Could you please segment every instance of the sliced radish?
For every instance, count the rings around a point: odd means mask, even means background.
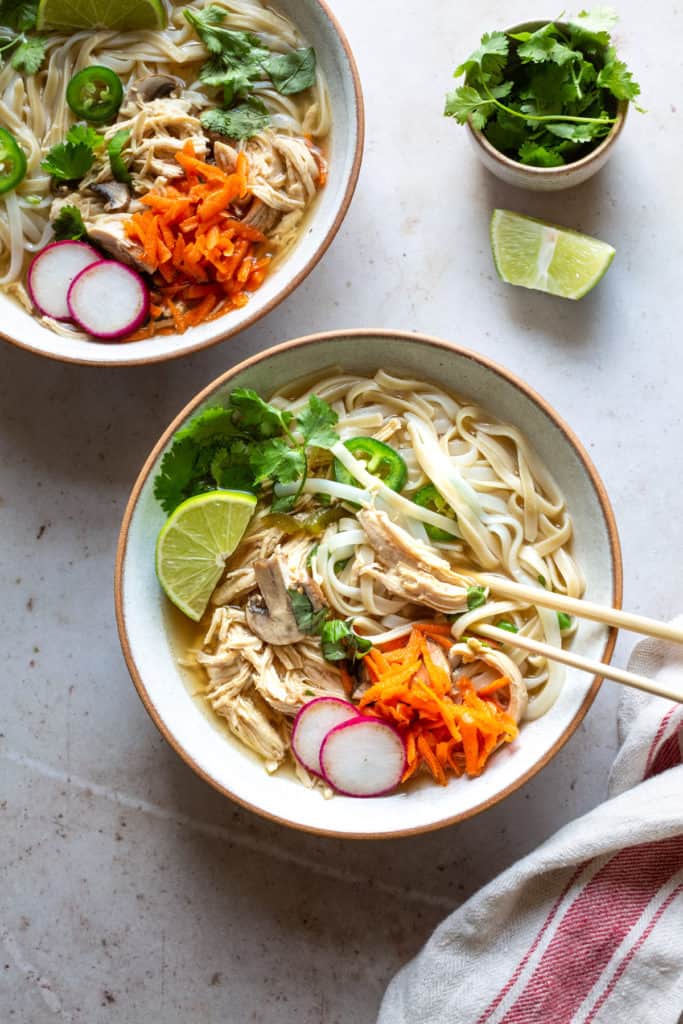
[[[294,722],[291,738],[293,752],[302,765],[316,775],[321,775],[320,748],[327,734],[340,723],[358,716],[358,711],[351,703],[334,697],[321,697],[310,701],[301,708]]]
[[[91,246],[81,241],[61,241],[52,243],[42,250],[33,260],[28,270],[27,283],[28,289],[33,302],[42,313],[59,320],[69,319],[70,313],[67,301],[67,294],[74,279],[88,266],[101,261],[101,255]]]
[[[332,728],[323,741],[320,753],[320,762],[324,779],[339,793],[355,797],[366,797],[379,796],[392,790],[399,784],[405,770],[406,758],[404,743],[395,729],[387,723],[368,716],[358,716]]]
[[[83,269],[73,281],[67,295],[68,308],[73,319],[86,331],[94,337],[105,339],[114,339],[132,332],[146,320],[149,308],[149,294],[145,282],[134,269],[111,260],[101,260]]]

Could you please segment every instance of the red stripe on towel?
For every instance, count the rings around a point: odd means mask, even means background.
[[[585,1020],[584,1024],[591,1024],[599,1010],[612,993],[617,984],[633,959],[649,936],[664,913],[675,899],[683,892],[683,885],[678,885],[670,894],[658,909],[647,927],[636,942],[623,959],[604,992],[600,997]]]
[[[677,765],[681,764],[682,759],[681,750],[681,733],[677,731],[661,744],[649,770],[649,776],[655,776]]]
[[[520,996],[503,1019],[503,1024],[569,1024],[573,1015],[598,980],[616,950],[626,937],[657,892],[683,864],[683,835],[626,848],[609,860],[581,891],[564,915],[556,932]]]
[[[670,718],[672,717],[675,711],[679,710],[675,704],[667,712],[662,719],[651,744],[646,762],[643,778],[648,778],[652,762],[656,754],[659,743],[665,731]]]

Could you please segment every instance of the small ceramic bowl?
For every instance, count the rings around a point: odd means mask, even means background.
[[[501,180],[510,185],[535,191],[556,191],[580,185],[595,174],[606,164],[623,129],[629,105],[627,101],[620,101],[617,106],[616,121],[611,130],[601,143],[583,157],[569,164],[557,167],[546,168],[525,165],[503,154],[490,143],[482,131],[473,127],[470,119],[467,124],[469,138],[480,160],[488,170]],[[505,32],[512,33],[536,30],[547,22],[540,20],[525,23],[511,27]]]
[[[329,173],[304,230],[293,248],[273,270],[243,308],[234,310],[219,319],[188,329],[185,333],[160,336],[134,342],[106,342],[63,337],[51,331],[6,294],[0,294],[0,338],[40,355],[67,362],[94,365],[135,365],[162,361],[194,352],[230,338],[263,317],[291,294],[317,264],[334,238],[347,212],[359,175],[364,139],[364,109],[359,75],[351,49],[342,29],[325,0],[275,0],[275,7],[293,22],[315,49],[319,64],[326,76],[331,103],[332,127],[329,139]]]
[[[556,704],[541,718],[524,724],[519,740],[499,752],[480,778],[454,780],[444,788],[422,778],[388,796],[365,800],[339,796],[329,800],[301,785],[288,767],[269,777],[258,757],[240,744],[210,712],[177,661],[190,639],[177,633],[182,628],[160,588],[154,570],[155,539],[166,518],[153,495],[153,481],[173,434],[203,407],[225,398],[236,387],[251,387],[266,396],[287,383],[337,365],[354,372],[371,373],[388,366],[393,372],[430,380],[477,401],[527,436],[565,494],[575,527],[575,554],[587,577],[587,598],[618,607],[621,596],[621,558],[616,526],[603,485],[580,442],[549,405],[517,377],[476,353],[424,336],[388,331],[357,330],[319,335],[290,342],[256,356],[229,370],[192,399],[166,430],[147,459],[136,482],[124,516],[118,548],[115,581],[116,612],[121,642],[129,670],[143,703],[163,735],[189,766],[219,791],[261,815],[304,830],[344,837],[364,838],[396,836],[435,829],[474,815],[505,797],[542,769],[578,727],[597,693],[600,681],[570,668]],[[571,649],[579,654],[608,662],[616,635],[601,624],[581,622]]]

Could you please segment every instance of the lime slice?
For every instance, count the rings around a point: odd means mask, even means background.
[[[579,299],[588,293],[601,279],[610,265],[616,250],[605,242],[563,227],[505,210],[495,209],[491,219],[491,246],[496,269],[502,280],[508,283],[572,299]]]
[[[243,492],[218,490],[189,498],[176,508],[160,531],[156,548],[156,571],[162,587],[168,597],[178,608],[195,621],[200,619],[223,572],[225,560],[237,547],[253,514],[256,503],[256,496]]]
[[[164,29],[167,25],[167,17],[166,10],[161,0],[40,0],[37,17],[37,30],[70,31],[80,29],[113,29],[121,31],[132,31],[146,29]]]

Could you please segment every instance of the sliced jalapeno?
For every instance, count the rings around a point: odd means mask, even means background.
[[[428,523],[424,524],[428,537],[434,541],[451,541],[458,536],[456,526],[457,520],[455,514],[438,490],[433,484],[427,484],[418,490],[412,499],[418,506],[437,512],[454,520],[454,528],[452,533]]]
[[[123,99],[123,85],[117,74],[108,67],[100,66],[89,66],[76,74],[68,83],[66,95],[67,103],[76,116],[92,123],[102,123],[113,119],[120,107]]]
[[[0,127],[0,194],[12,191],[24,179],[27,169],[27,160],[25,155],[14,136],[5,128]]]
[[[123,129],[115,133],[110,141],[107,148],[108,156],[113,177],[116,181],[129,184],[133,179],[122,156],[122,151],[130,138],[131,134],[129,130]]]
[[[361,436],[345,441],[345,446],[355,457],[364,462],[366,470],[373,475],[378,477],[389,487],[395,491],[400,492],[404,486],[407,478],[407,466],[400,454],[387,444],[375,439]],[[335,459],[334,464],[334,476],[337,481],[345,484],[356,485],[356,481],[339,460]]]

